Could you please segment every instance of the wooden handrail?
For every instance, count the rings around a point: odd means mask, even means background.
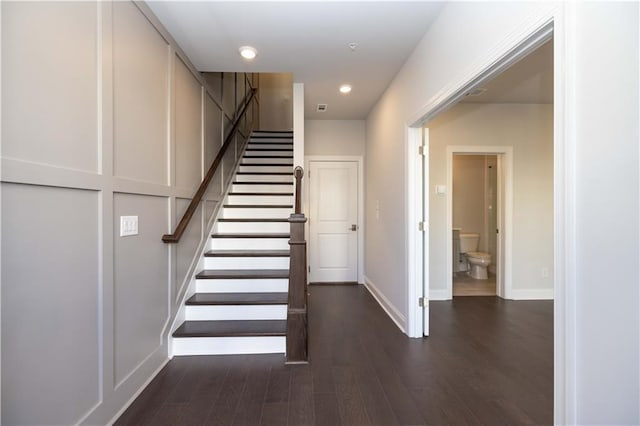
[[[243,118],[250,103],[253,99],[258,89],[253,88],[246,98],[244,104],[233,125],[230,132],[227,136],[223,145],[213,162],[195,194],[177,226],[173,234],[166,234],[162,236],[163,243],[178,243],[203,197],[209,184],[212,179],[228,148],[231,145],[233,138],[237,132],[242,118]]]
[[[301,181],[304,174],[303,169],[297,166],[294,173],[296,182],[295,201],[295,213],[291,214],[289,219],[290,227],[290,256],[288,301],[286,347],[286,363],[291,364],[308,363],[308,337],[307,288],[307,265],[305,231],[306,218],[301,211]]]

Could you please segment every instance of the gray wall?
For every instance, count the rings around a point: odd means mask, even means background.
[[[146,8],[129,2],[110,3],[70,2],[38,3],[2,2],[1,7],[2,66],[1,285],[2,424],[104,424],[110,421],[167,360],[167,332],[209,233],[215,209],[236,161],[236,147],[232,147],[179,245],[162,244],[161,236],[172,231],[222,143],[222,135],[235,112],[235,99],[251,87],[244,82],[254,76],[229,74],[231,101],[208,85]],[[138,215],[139,235],[119,237],[119,216]],[[223,113],[221,105],[231,108]],[[250,123],[243,125],[245,135]]]
[[[293,130],[293,76],[289,73],[261,73],[259,76],[259,82],[260,88],[259,92],[260,104],[260,130]]]
[[[305,155],[341,155],[364,156],[365,148],[365,120],[305,120]]]

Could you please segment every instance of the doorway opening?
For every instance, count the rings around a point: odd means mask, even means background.
[[[503,185],[500,191],[502,210],[497,218],[499,234],[495,244],[497,267],[491,271],[496,275],[495,295],[507,299],[533,300],[554,299],[554,250],[557,239],[554,233],[554,195],[558,187],[554,175],[555,154],[553,93],[554,81],[552,26],[546,26],[533,34],[499,63],[474,78],[464,88],[433,106],[425,108],[425,112],[413,127],[408,127],[408,172],[407,176],[408,210],[407,214],[409,303],[413,306],[412,300],[420,300],[419,304],[408,312],[409,332],[412,336],[429,335],[429,302],[437,300],[451,300],[453,296],[453,227],[452,197],[453,154],[496,155],[496,166],[500,171]],[[514,149],[518,156],[518,212],[513,211],[513,179]],[[514,290],[514,279],[513,219],[518,226],[517,285]],[[546,209],[541,222],[530,209]],[[545,189],[541,191],[536,182],[544,174]],[[527,243],[541,234],[544,242]],[[543,225],[545,232],[538,232]]]
[[[502,160],[501,155],[493,153],[454,153],[452,160],[452,183],[451,187],[452,207],[451,212],[452,234],[452,296],[496,296],[498,292],[498,282],[503,276],[501,269],[503,263],[499,249],[502,245],[500,240],[504,232],[500,232],[503,195],[499,191],[505,186],[499,173],[499,164]]]

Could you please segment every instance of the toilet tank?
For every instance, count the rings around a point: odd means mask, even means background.
[[[478,251],[479,242],[480,236],[478,233],[460,233],[460,252],[463,253]]]

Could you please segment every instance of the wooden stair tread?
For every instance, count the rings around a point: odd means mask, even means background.
[[[257,175],[261,176],[278,175],[283,176],[281,175],[293,176],[293,172],[237,172],[236,175]]]
[[[293,156],[279,156],[259,155],[255,156],[253,155],[244,155],[243,158],[265,159],[293,159]]]
[[[293,185],[293,182],[281,182],[273,181],[265,182],[261,181],[257,182],[244,182],[234,181],[233,184],[250,185]]]
[[[293,208],[293,205],[270,205],[266,204],[262,205],[248,204],[226,204],[222,207],[229,208]]]
[[[244,321],[232,320],[230,321],[186,321],[173,333],[173,337],[224,337],[261,336],[284,336],[286,333],[286,320],[250,320]]]
[[[246,223],[284,223],[289,222],[289,218],[220,218],[217,222],[225,222]]]
[[[204,253],[204,257],[290,257],[290,250],[222,250],[210,250]]]
[[[294,148],[248,148],[244,151],[247,152],[292,152]]]
[[[186,301],[186,305],[204,305],[208,306],[215,305],[280,305],[288,303],[288,293],[282,292],[272,293],[196,293]]]
[[[241,163],[240,166],[244,166],[269,167],[293,167],[293,165],[292,164],[278,163]]]
[[[239,270],[203,270],[196,275],[197,279],[258,279],[287,278],[289,277],[289,270]]]
[[[285,223],[289,221],[288,218],[220,218],[217,222],[224,222],[245,223]]]
[[[289,238],[291,234],[285,233],[215,233],[210,236],[213,238]]]
[[[258,137],[258,139],[284,139],[281,141],[273,141],[253,140],[249,140],[248,144],[263,145],[263,146],[274,145],[289,145],[293,146],[293,142],[291,139],[284,137],[276,137],[270,136],[272,137],[265,136],[267,137]]]

